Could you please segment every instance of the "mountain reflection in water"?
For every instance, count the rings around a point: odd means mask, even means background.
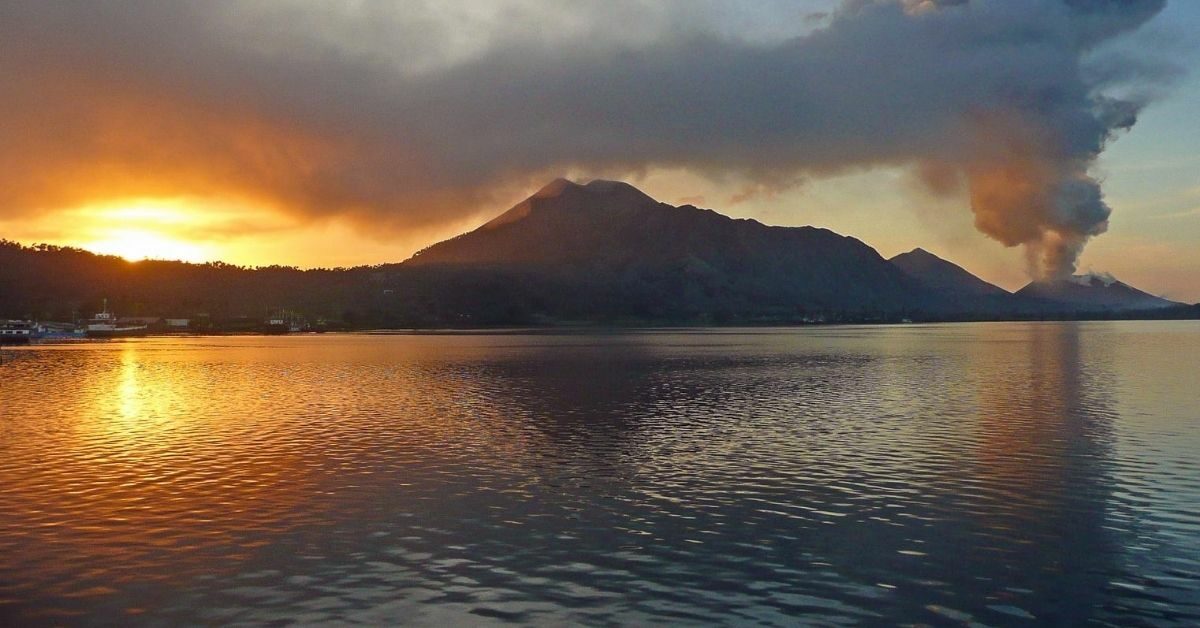
[[[996,324],[642,332],[150,339],[10,350],[0,371],[0,499],[0,624],[339,621],[450,623],[502,621],[614,623],[674,622],[857,623],[926,622],[1200,622],[1200,429],[1195,412],[1200,330],[1191,322]]]

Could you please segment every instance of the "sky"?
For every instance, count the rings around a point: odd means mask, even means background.
[[[777,0],[749,3],[704,0],[580,2],[305,2],[61,1],[13,0],[0,7],[0,238],[77,246],[127,257],[326,267],[391,262],[487,221],[556,177],[625,179],[664,202],[701,206],[774,225],[817,225],[864,240],[886,257],[920,246],[1010,290],[1035,278],[1098,270],[1170,299],[1200,302],[1200,77],[1190,70],[1200,66],[1200,3],[1171,0]]]

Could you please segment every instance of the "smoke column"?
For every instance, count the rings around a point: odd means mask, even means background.
[[[1065,19],[1058,37],[1078,65],[1071,74],[1079,84],[1044,85],[1040,91],[1026,91],[1017,71],[1009,98],[980,103],[964,111],[964,144],[951,162],[924,163],[920,169],[928,185],[936,191],[945,189],[957,174],[965,179],[977,229],[1007,246],[1024,245],[1031,277],[1046,280],[1070,277],[1087,240],[1106,231],[1111,210],[1105,202],[1100,183],[1087,172],[1115,132],[1131,128],[1145,99],[1116,99],[1102,94],[1099,85],[1088,85],[1083,61],[1096,44],[1136,27],[1164,7],[1165,1],[1067,0],[1063,3]],[[910,0],[903,3],[910,17],[935,11],[970,11],[967,0]],[[1030,3],[1013,2],[1009,10],[1032,10]],[[1012,35],[1037,35],[1037,28],[1015,30]]]

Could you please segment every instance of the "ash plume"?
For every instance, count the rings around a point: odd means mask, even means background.
[[[110,197],[172,195],[244,197],[306,219],[346,216],[372,228],[415,228],[462,219],[538,180],[570,169],[613,177],[663,166],[766,185],[874,166],[913,166],[935,190],[965,191],[980,231],[1008,246],[1025,245],[1037,277],[1069,275],[1087,239],[1105,231],[1110,210],[1090,168],[1114,133],[1131,126],[1163,70],[1141,60],[1095,53],[1106,43],[1141,26],[1163,8],[1165,0],[845,0],[813,27],[812,13],[774,6],[751,27],[730,31],[730,17],[752,11],[712,2],[547,3],[499,0],[481,15],[435,3],[345,5],[341,3],[15,0],[0,6],[0,215],[63,208]]]

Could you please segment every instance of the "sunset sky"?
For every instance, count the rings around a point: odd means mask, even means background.
[[[1046,228],[1085,244],[1077,269],[1109,272],[1137,287],[1178,300],[1200,302],[1200,75],[1200,2],[1136,0],[1114,10],[1108,0],[692,2],[396,2],[29,2],[0,4],[0,239],[72,245],[122,256],[314,267],[393,262],[499,214],[555,177],[625,179],[666,203],[689,203],[775,225],[817,225],[860,238],[887,256],[921,246],[1011,290],[1028,282],[1032,249],[1048,265]]]

